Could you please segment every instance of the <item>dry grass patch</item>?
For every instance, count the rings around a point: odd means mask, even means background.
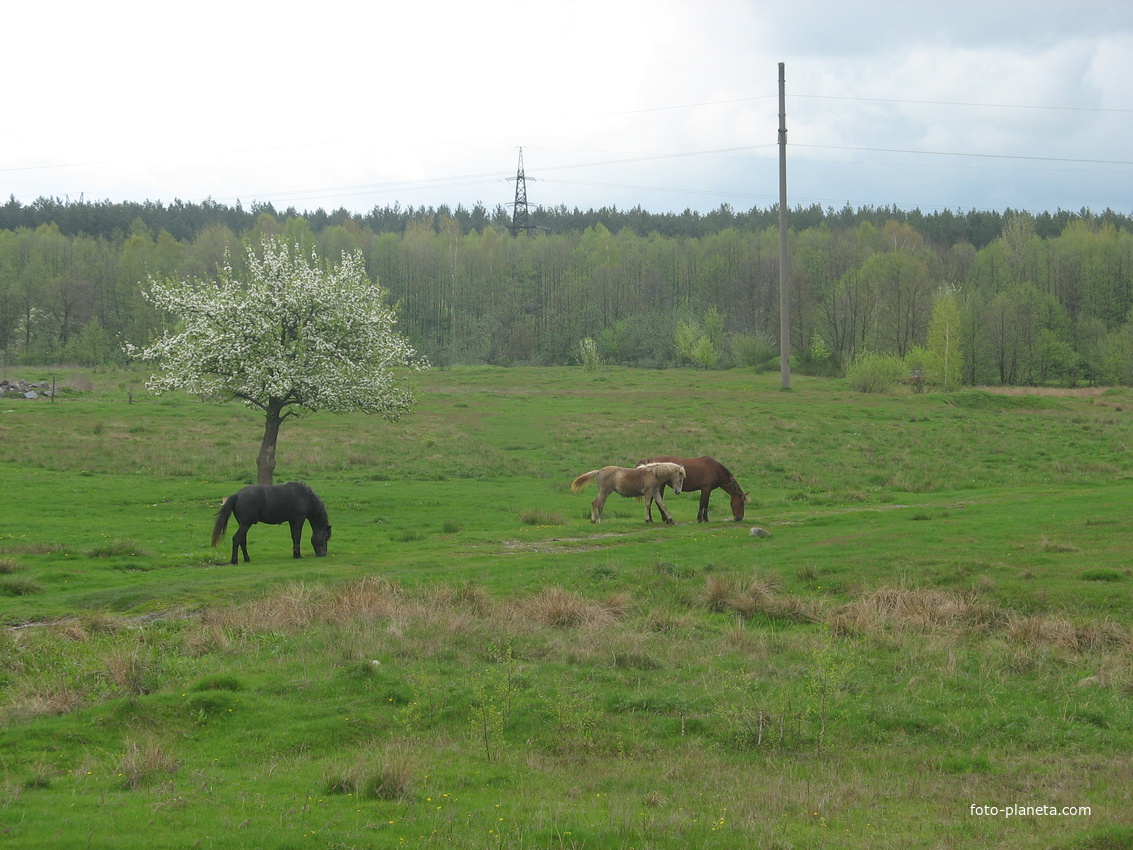
[[[766,576],[757,576],[744,583],[740,583],[729,577],[713,575],[706,578],[705,601],[709,610],[719,613],[735,613],[746,620],[758,615],[795,622],[820,622],[826,617],[822,602],[779,593],[780,579],[777,575],[771,574]]]
[[[43,589],[42,585],[34,579],[28,576],[18,575],[7,575],[0,578],[0,596],[26,596],[38,593]]]
[[[64,715],[81,708],[85,703],[85,693],[70,685],[63,677],[49,681],[35,681],[26,683],[19,693],[13,694],[9,701],[10,705],[4,714],[17,716],[21,719]],[[14,719],[9,717],[4,720]]]
[[[205,626],[218,627],[237,634],[271,631],[296,632],[316,624],[340,625],[354,621],[386,619],[419,609],[420,605],[396,584],[380,577],[367,577],[358,581],[329,587],[293,581],[273,595],[238,606],[211,610],[201,618]]]
[[[519,517],[522,524],[540,527],[556,526],[564,524],[565,521],[561,513],[553,511],[548,511],[540,509],[529,509],[521,512]]]
[[[69,641],[76,643],[85,643],[90,640],[90,633],[79,620],[65,620],[57,623],[52,626],[54,633],[63,639]]]
[[[396,584],[382,577],[367,577],[358,581],[332,588],[326,599],[320,600],[318,606],[321,610],[321,618],[331,622],[339,623],[359,619],[382,619],[390,616],[403,606],[406,600],[405,592]]]
[[[1076,387],[1072,388],[1056,387],[1040,387],[1000,386],[988,385],[974,388],[981,391],[993,394],[1018,397],[1023,396],[1034,396],[1064,398],[1068,397],[1081,398],[1095,398],[1112,389],[1108,387]]]
[[[1008,641],[1024,646],[1052,646],[1078,653],[1115,647],[1127,649],[1133,648],[1133,638],[1127,628],[1110,620],[1094,621],[1079,627],[1066,618],[1047,615],[1020,616],[1009,617],[1006,627]]]
[[[519,602],[518,609],[521,614],[540,624],[562,628],[611,623],[617,619],[613,610],[608,606],[585,598],[558,587],[550,587],[542,590],[533,597]]]
[[[1063,543],[1052,540],[1045,536],[1040,538],[1040,547],[1044,552],[1053,553],[1071,553],[1079,551],[1079,547],[1072,544]]]
[[[172,775],[179,769],[180,763],[157,740],[148,740],[141,742],[128,738],[125,743],[125,750],[117,769],[123,788],[134,789],[153,783]]]
[[[457,609],[481,617],[490,615],[493,609],[492,599],[483,587],[472,582],[466,582],[456,587],[441,585],[430,587],[426,592],[426,597],[430,606],[434,606]]]
[[[1066,618],[1047,614],[1025,615],[998,608],[979,601],[973,595],[933,589],[910,589],[885,586],[864,598],[844,605],[829,613],[825,622],[834,633],[849,636],[864,635],[877,636],[887,631],[915,631],[927,633],[959,634],[973,632],[1002,635],[1009,643],[1026,648],[1057,648],[1076,653],[1112,649],[1127,651],[1133,647],[1133,635],[1127,627],[1108,619],[1094,620],[1080,626]]]
[[[377,755],[365,754],[352,761],[335,764],[326,773],[324,779],[326,793],[353,795],[362,799],[399,801],[412,799],[414,791],[415,769],[406,748],[398,745],[390,745]]]
[[[628,593],[615,593],[597,601],[557,587],[547,587],[535,594],[496,601],[481,587],[470,583],[458,586],[437,585],[411,592],[384,578],[368,577],[358,581],[330,587],[292,583],[271,596],[231,608],[209,610],[200,616],[201,627],[186,638],[186,644],[196,656],[266,632],[292,634],[321,625],[343,630],[359,627],[370,641],[374,625],[382,623],[385,635],[399,640],[410,634],[425,635],[439,648],[453,634],[473,634],[486,629],[499,634],[543,628],[570,628],[609,625],[624,619],[632,612],[633,600]],[[427,653],[428,647],[418,645],[415,651]]]
[[[151,692],[151,681],[154,677],[149,660],[145,658],[137,645],[113,649],[103,657],[104,678],[117,688],[131,695],[141,695]]]
[[[852,602],[837,609],[827,617],[827,624],[838,634],[874,634],[888,628],[917,631],[951,630],[980,625],[991,625],[1002,617],[995,609],[976,600],[971,595],[933,589],[917,588],[912,589],[883,586],[864,599]]]

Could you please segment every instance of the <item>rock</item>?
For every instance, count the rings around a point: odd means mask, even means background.
[[[761,527],[752,527],[749,533],[750,536],[757,537],[771,537],[771,533],[765,529]]]
[[[23,379],[11,380],[0,380],[0,397],[22,398],[32,400],[53,396],[50,382],[29,382]]]

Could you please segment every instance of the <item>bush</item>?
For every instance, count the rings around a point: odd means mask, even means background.
[[[592,338],[586,337],[581,340],[579,344],[579,358],[583,368],[587,371],[596,371],[601,363],[597,345]]]
[[[730,347],[733,360],[738,365],[748,367],[755,367],[760,366],[777,357],[779,353],[777,346],[765,337],[761,335],[733,334],[730,338]]]
[[[853,390],[865,393],[886,393],[905,377],[906,368],[904,359],[898,356],[871,352],[866,352],[853,360],[847,370],[847,378]]]

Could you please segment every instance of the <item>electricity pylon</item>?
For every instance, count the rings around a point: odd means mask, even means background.
[[[529,234],[534,228],[530,223],[526,191],[526,181],[524,172],[522,146],[519,150],[519,161],[516,179],[515,198],[513,206],[513,214],[510,232],[513,237],[518,235],[521,230]]]

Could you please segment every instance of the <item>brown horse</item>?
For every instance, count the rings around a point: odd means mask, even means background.
[[[700,491],[701,495],[697,518],[697,522],[707,522],[710,493],[714,488],[722,488],[731,496],[731,507],[735,521],[744,520],[745,506],[749,500],[749,493],[743,491],[735,478],[725,466],[711,457],[683,458],[668,456],[659,456],[638,461],[638,466],[660,462],[678,463],[684,466],[686,474],[683,490],[687,492]]]
[[[590,481],[596,479],[599,493],[592,503],[591,523],[601,522],[604,504],[611,491],[626,497],[644,497],[646,502],[645,513],[645,522],[652,523],[651,506],[655,500],[666,523],[673,525],[674,521],[666,507],[662,497],[663,488],[668,484],[676,494],[680,494],[685,478],[685,469],[677,463],[661,462],[641,465],[635,468],[608,466],[579,475],[571,484],[571,491],[577,493]]]

